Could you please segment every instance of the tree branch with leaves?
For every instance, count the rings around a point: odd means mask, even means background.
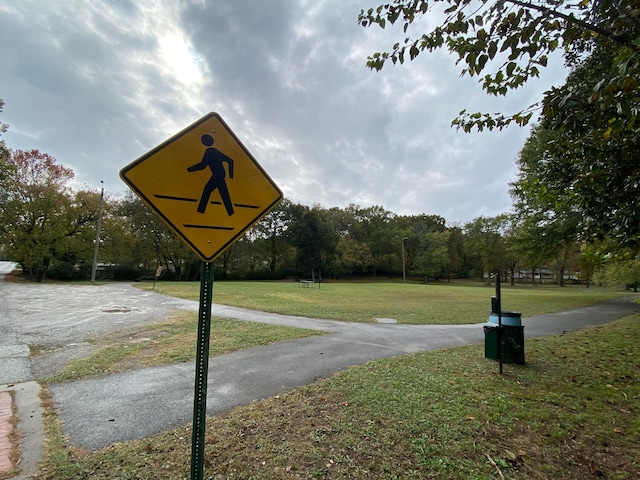
[[[566,62],[571,66],[592,52],[597,45],[607,45],[614,51],[619,72],[594,85],[594,101],[606,108],[619,96],[630,88],[637,88],[637,80],[640,73],[640,41],[639,36],[640,0],[585,0],[579,1],[557,0],[535,1],[511,0],[396,0],[387,4],[361,11],[358,20],[364,28],[376,25],[382,28],[401,22],[404,35],[422,17],[427,16],[440,20],[438,25],[415,38],[408,36],[385,52],[377,52],[368,57],[367,66],[379,72],[389,60],[394,64],[416,59],[421,53],[446,48],[462,66],[461,75],[477,76],[483,90],[490,95],[505,95],[540,74],[540,69],[547,67],[550,55],[557,51],[564,52]],[[465,131],[502,128],[512,123],[526,126],[539,106],[535,103],[514,114],[486,113],[461,111],[451,124]],[[547,103],[554,103],[554,91],[545,93]]]

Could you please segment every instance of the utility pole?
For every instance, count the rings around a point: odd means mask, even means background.
[[[101,223],[104,192],[104,183],[101,179],[101,192],[98,213],[96,233],[92,270],[91,279],[91,283],[95,283],[96,278],[98,255],[100,239]]]
[[[402,257],[403,277],[403,283],[406,283],[406,276],[405,257],[405,246],[404,242],[407,238],[408,237],[403,237],[402,240]]]

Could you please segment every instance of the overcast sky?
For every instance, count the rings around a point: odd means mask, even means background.
[[[565,73],[559,63],[525,88],[504,98],[487,97],[474,78],[461,78],[453,57],[444,52],[421,55],[413,62],[375,72],[366,67],[367,55],[386,49],[404,38],[401,25],[385,29],[360,27],[356,19],[361,9],[379,5],[381,0],[60,0],[0,0],[0,97],[6,101],[0,120],[10,126],[3,139],[13,149],[37,149],[52,155],[61,163],[75,170],[78,187],[99,189],[101,179],[109,195],[122,196],[128,189],[118,177],[119,170],[209,112],[217,111],[291,201],[326,207],[379,205],[397,214],[438,214],[450,224],[507,212],[511,206],[507,184],[516,177],[516,158],[529,132],[512,126],[504,131],[466,134],[449,126],[460,110],[513,113],[539,100],[546,89],[562,83]]]

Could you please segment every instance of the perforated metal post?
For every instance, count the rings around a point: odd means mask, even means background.
[[[196,359],[192,442],[191,469],[191,480],[203,480],[206,415],[206,405],[208,370],[209,347],[213,283],[213,263],[202,262],[201,275],[201,283],[198,328],[197,350]]]

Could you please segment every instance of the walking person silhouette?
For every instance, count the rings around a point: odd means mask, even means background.
[[[233,179],[233,160],[212,146],[215,142],[211,135],[206,134],[201,137],[202,144],[208,147],[205,152],[200,162],[186,169],[190,172],[202,170],[208,167],[211,171],[212,175],[210,179],[205,186],[201,197],[197,211],[204,214],[209,201],[210,197],[214,190],[218,189],[223,203],[229,216],[234,215],[234,210],[225,179],[226,173],[224,166],[224,162],[228,163],[229,179]]]

